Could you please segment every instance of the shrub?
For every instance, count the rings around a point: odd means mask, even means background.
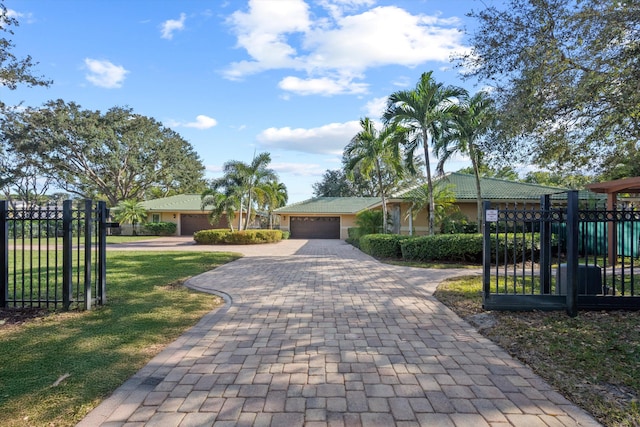
[[[288,231],[282,231],[282,239],[285,240],[289,239],[290,235],[290,232]]]
[[[403,259],[408,260],[431,261],[451,261],[480,262],[482,259],[483,244],[482,235],[476,234],[441,234],[430,236],[414,237],[401,242],[401,251]]]
[[[363,236],[359,239],[360,249],[364,252],[374,257],[383,258],[400,258],[402,254],[401,249],[400,242],[410,238],[411,236],[390,234],[368,234]]]
[[[253,230],[233,231],[226,229],[213,229],[211,230],[202,230],[194,233],[194,239],[196,243],[201,244],[251,244],[274,243],[282,240],[283,236],[283,232],[279,230]]]
[[[157,222],[155,223],[145,223],[144,226],[145,233],[152,235],[159,235],[166,236],[175,234],[177,229],[177,224],[170,222]]]
[[[474,234],[479,233],[477,223],[473,222],[469,222],[468,218],[459,211],[444,218],[441,224],[441,230],[442,234]]]
[[[362,236],[366,234],[367,233],[364,233],[360,227],[351,227],[347,229],[348,236],[346,240],[346,244],[347,242],[355,247],[360,248],[360,243],[359,241]]]

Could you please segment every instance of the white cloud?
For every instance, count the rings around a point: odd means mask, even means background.
[[[279,85],[282,90],[303,95],[357,93],[366,93],[367,84],[361,82],[368,68],[390,65],[416,67],[428,61],[447,63],[453,53],[469,50],[462,43],[463,34],[458,29],[460,23],[457,18],[443,18],[438,15],[412,14],[400,7],[388,6],[370,8],[373,0],[323,0],[319,3],[329,15],[310,14],[308,5],[301,0],[280,1],[276,0],[251,0],[248,12],[237,11],[227,19],[237,37],[237,47],[245,49],[249,57],[245,60],[231,63],[224,75],[230,79],[240,79],[244,76],[272,69],[288,69],[301,73],[284,78]]]
[[[386,108],[388,97],[383,97],[375,98],[366,103],[365,107],[366,116],[367,116],[374,120],[377,120],[381,118]]]
[[[184,25],[186,18],[186,14],[181,12],[179,20],[174,20],[170,19],[164,22],[161,27],[161,37],[165,39],[171,40],[173,37],[173,32],[180,31],[184,29]]]
[[[122,85],[126,75],[129,73],[124,67],[114,64],[106,60],[98,60],[89,58],[85,58],[84,63],[90,73],[85,76],[88,81],[97,86],[107,88],[120,88]]]
[[[279,162],[275,162],[270,164],[270,168],[280,174],[290,174],[296,176],[317,176],[323,174],[325,170],[321,165],[313,163],[297,163]]]
[[[217,121],[213,118],[209,117],[205,115],[198,115],[195,122],[190,122],[183,125],[186,127],[201,129],[208,129],[213,127],[217,125]]]
[[[360,126],[358,121],[351,121],[344,123],[333,123],[319,127],[310,129],[285,127],[281,128],[269,128],[260,133],[257,138],[260,143],[266,147],[317,154],[342,155],[344,148],[355,134],[359,131]]]
[[[304,79],[292,76],[288,76],[281,80],[278,85],[281,89],[303,95],[319,95],[328,96],[340,94],[357,94],[366,93],[368,85],[363,83],[356,83],[349,79],[340,78],[334,79],[328,77]]]

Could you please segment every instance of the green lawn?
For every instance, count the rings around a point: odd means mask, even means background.
[[[218,297],[191,291],[179,285],[181,280],[236,259],[240,255],[226,253],[166,252],[108,252],[108,305],[89,312],[56,313],[19,327],[7,327],[0,329],[0,425],[8,427],[31,425],[72,426],[100,401],[132,375],[165,346],[194,324],[205,314],[221,303]],[[52,386],[60,377],[68,375],[58,386]]]

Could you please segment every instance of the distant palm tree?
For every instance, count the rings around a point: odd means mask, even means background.
[[[414,131],[414,137],[409,143],[405,145],[408,165],[412,165],[415,151],[419,146],[423,146],[429,199],[429,235],[434,234],[435,204],[429,155],[428,150],[430,144],[434,144],[450,131],[452,124],[452,110],[458,105],[458,97],[465,95],[464,89],[452,86],[445,86],[440,83],[436,83],[432,76],[432,72],[422,74],[419,81],[414,89],[394,92],[389,96],[386,110],[383,115],[384,122],[400,124]]]
[[[240,200],[233,190],[228,192],[224,192],[214,188],[211,188],[204,191],[201,197],[201,208],[204,210],[210,207],[209,218],[209,222],[213,224],[217,223],[226,215],[228,225],[231,231],[234,232],[233,224],[237,210],[240,206]]]
[[[273,211],[278,208],[285,206],[288,200],[288,193],[285,184],[277,181],[270,181],[259,188],[259,205],[267,210],[269,217],[269,228],[273,230]]]
[[[361,130],[354,136],[349,144],[345,147],[344,156],[346,160],[345,169],[349,178],[353,179],[356,169],[364,178],[370,178],[372,173],[375,174],[379,187],[379,192],[382,202],[383,224],[383,232],[387,233],[387,212],[385,188],[383,174],[385,170],[390,170],[399,180],[403,171],[400,159],[399,145],[405,141],[406,135],[402,128],[395,125],[385,126],[380,132],[376,129],[374,123],[366,116],[360,120]]]
[[[481,230],[482,222],[482,198],[480,178],[480,170],[483,165],[483,152],[480,144],[485,137],[495,124],[495,104],[486,91],[480,91],[470,98],[464,100],[459,106],[453,120],[454,127],[452,132],[440,141],[436,146],[434,151],[439,159],[436,171],[443,173],[444,165],[454,154],[459,153],[464,154],[470,157],[476,185],[477,205],[477,220],[478,230]]]
[[[114,217],[118,222],[126,224],[132,224],[133,229],[132,234],[137,235],[137,224],[146,222],[147,218],[147,212],[141,203],[134,200],[126,200],[120,202],[114,209]]]

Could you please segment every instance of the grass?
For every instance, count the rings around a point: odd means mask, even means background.
[[[194,292],[180,285],[183,279],[236,259],[239,255],[225,253],[168,252],[109,252],[108,257],[108,305],[89,312],[54,313],[18,327],[7,327],[0,329],[0,425],[7,427],[31,425],[64,426],[74,425],[105,397],[132,375],[164,347],[221,302],[216,296]]]
[[[156,239],[162,236],[125,236],[107,235],[107,244],[112,244],[132,242],[136,241]]]
[[[640,313],[620,311],[580,312],[578,317],[570,318],[563,312],[489,312],[490,316],[495,320],[495,326],[482,330],[482,333],[529,366],[570,400],[590,413],[606,426],[640,426],[640,405],[637,398],[640,393]],[[463,318],[482,312],[482,279],[478,277],[466,277],[442,283],[434,295]]]

